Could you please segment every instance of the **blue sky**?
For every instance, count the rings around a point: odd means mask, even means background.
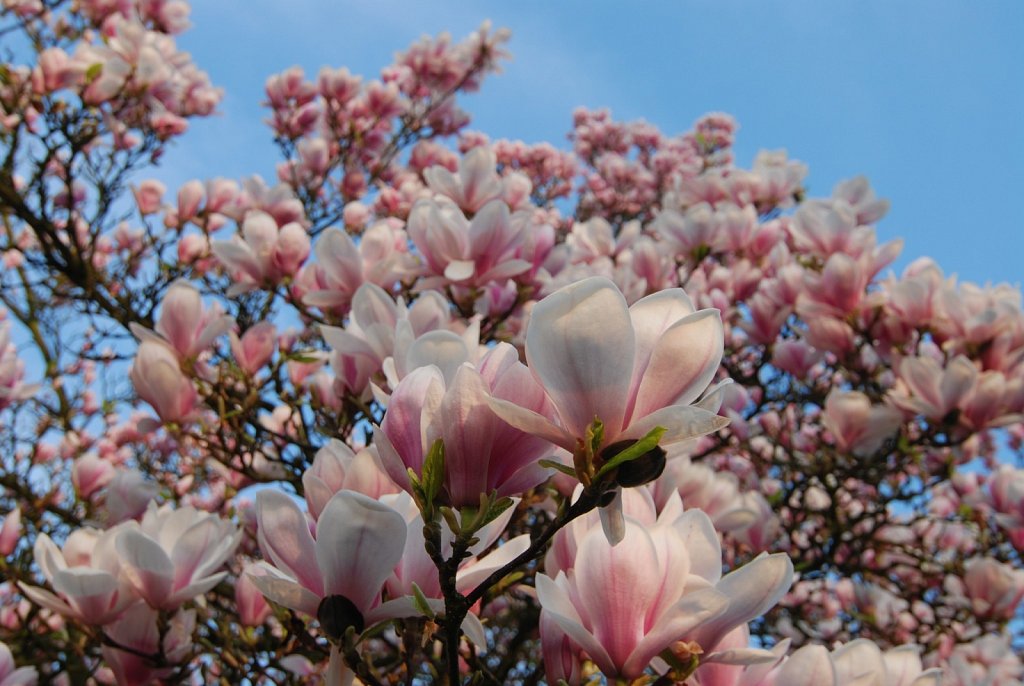
[[[620,119],[644,118],[668,133],[684,132],[704,111],[729,111],[739,122],[737,161],[747,166],[760,148],[784,148],[811,167],[808,183],[812,195],[827,195],[836,182],[862,173],[868,176],[879,194],[892,200],[892,210],[878,228],[883,241],[902,236],[907,242],[899,267],[926,253],[964,280],[1020,283],[1024,278],[1024,224],[1017,206],[1024,195],[1024,1],[954,2],[947,0],[772,1],[684,0],[673,2],[429,2],[294,0],[197,0],[192,11],[193,28],[179,42],[227,93],[219,117],[198,124],[166,158],[158,175],[173,185],[194,177],[272,175],[276,158],[260,105],[265,77],[297,63],[313,76],[322,65],[344,66],[371,79],[399,51],[422,35],[447,31],[461,39],[487,18],[512,30],[512,62],[465,103],[475,128],[494,136],[565,145],[574,107],[607,107]]]

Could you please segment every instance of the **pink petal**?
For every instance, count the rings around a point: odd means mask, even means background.
[[[790,686],[837,686],[837,680],[835,671],[827,649],[818,645],[808,645],[797,650],[783,663],[775,679],[775,684]]]
[[[571,599],[568,587],[569,583],[563,571],[559,573],[555,580],[543,574],[538,574],[536,578],[536,588],[539,601],[542,607],[542,616],[552,620],[574,641],[584,650],[605,674],[615,674],[618,669],[599,640],[586,628]]]
[[[305,516],[289,496],[279,491],[263,490],[257,494],[257,536],[261,550],[272,563],[317,596],[323,596],[323,581],[317,566],[311,563],[315,558],[316,548]]]
[[[530,368],[553,401],[568,433],[576,437],[583,437],[587,426],[597,417],[605,423],[605,436],[613,436],[622,431],[632,372],[635,345],[632,325],[624,297],[609,279],[602,277],[591,277],[562,288],[541,301],[533,308],[526,338],[526,354]]]
[[[343,595],[364,613],[374,605],[386,580],[401,558],[404,550],[407,528],[406,522],[400,514],[391,508],[367,496],[351,491],[340,491],[326,505],[318,521],[315,557],[324,579],[324,595]]]
[[[152,539],[137,529],[130,528],[123,531],[117,538],[116,547],[122,562],[122,570],[128,581],[151,607],[162,608],[171,594],[173,583],[173,564],[165,551]]]
[[[662,334],[652,352],[649,364],[644,373],[640,383],[632,416],[640,418],[665,406],[675,404],[687,405],[696,400],[712,380],[720,365],[723,350],[724,334],[719,312],[715,310],[702,310],[680,320]]]

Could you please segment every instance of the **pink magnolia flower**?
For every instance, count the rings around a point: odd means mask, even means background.
[[[896,433],[902,422],[901,414],[894,408],[884,405],[873,405],[868,397],[862,393],[854,391],[846,392],[833,389],[827,397],[822,417],[824,425],[832,432],[837,447],[860,457],[868,456],[880,449],[885,441]]]
[[[193,648],[193,635],[196,624],[196,610],[179,610],[169,621],[163,633],[158,623],[158,612],[143,603],[138,603],[127,610],[119,620],[104,629],[105,633],[118,645],[128,649],[124,650],[108,645],[102,647],[103,660],[113,670],[118,686],[144,686],[169,675],[174,671],[174,666],[189,656]],[[162,659],[163,666],[157,666],[158,657]]]
[[[16,668],[12,654],[8,646],[0,640],[0,686],[36,686],[38,679],[38,671],[33,667],[24,667]]]
[[[723,329],[717,310],[696,310],[682,289],[671,289],[643,298],[629,308],[619,289],[605,277],[592,277],[562,288],[533,307],[526,340],[526,355],[530,370],[556,407],[557,422],[521,406],[497,398],[492,404],[497,414],[513,425],[542,437],[572,452],[596,418],[604,424],[604,446],[628,439],[639,439],[658,425],[666,428],[662,446],[721,429],[728,420],[692,404],[705,390],[719,368],[723,347]]]
[[[517,249],[524,241],[523,222],[513,222],[508,206],[500,200],[493,200],[485,205],[469,221],[454,203],[431,200],[421,200],[414,206],[409,218],[407,232],[424,262],[423,270],[426,276],[422,286],[457,284],[481,286],[493,281],[501,281],[528,271],[533,264],[515,256]]]
[[[15,549],[22,535],[21,518],[21,513],[20,506],[15,507],[3,517],[3,522],[0,526],[0,557],[5,557],[10,555]]]
[[[278,343],[276,326],[270,322],[261,322],[246,330],[240,339],[233,331],[229,333],[231,350],[240,368],[248,375],[253,375],[269,362]]]
[[[139,347],[132,365],[129,375],[133,385],[140,398],[150,404],[164,422],[180,422],[189,420],[193,416],[198,400],[198,394],[190,379],[183,374],[179,366],[179,361],[174,352],[165,344],[151,340],[144,340]]]
[[[373,446],[354,452],[345,442],[334,439],[318,451],[311,466],[302,475],[303,489],[311,518],[315,521],[335,493],[344,490],[355,491],[376,499],[385,494],[398,493],[400,489],[383,470]]]
[[[610,677],[636,678],[647,668],[653,658],[677,641],[694,642],[704,651],[704,660],[730,659],[712,650],[733,630],[760,615],[776,603],[792,582],[793,567],[786,554],[763,556],[723,578],[721,574],[721,551],[715,530],[706,515],[695,509],[682,514],[681,502],[676,496],[650,529],[630,518],[626,519],[623,540],[614,547],[595,525],[579,542],[575,564],[569,572],[560,571],[555,579],[543,574],[537,576],[537,592],[544,613]]]
[[[249,626],[253,627],[261,625],[271,615],[271,608],[260,591],[256,586],[251,577],[247,572],[248,566],[235,582],[234,595],[240,623],[244,626]]]
[[[160,209],[163,197],[166,191],[166,186],[159,181],[150,179],[140,183],[138,187],[133,187],[133,193],[140,212],[143,215],[156,213]]]
[[[989,557],[969,559],[965,564],[965,573],[962,580],[952,577],[947,581],[947,590],[966,597],[970,601],[973,612],[980,617],[995,619],[1012,619],[1019,604],[1024,595],[1024,570],[1018,569]]]
[[[366,282],[389,287],[410,269],[407,241],[403,230],[386,221],[375,224],[361,233],[358,245],[343,231],[332,227],[323,232],[314,249],[317,262],[304,266],[294,290],[299,294],[306,305],[333,312],[345,312],[362,284]]]
[[[99,625],[114,621],[127,606],[138,601],[130,585],[120,577],[120,561],[115,549],[115,541],[121,530],[117,527],[104,531],[88,528],[76,530],[69,535],[61,551],[46,534],[39,534],[34,547],[34,558],[42,573],[56,593],[19,582],[19,586],[27,598],[42,607],[85,624]]]
[[[894,393],[893,401],[899,406],[920,414],[933,421],[941,421],[954,410],[961,408],[976,384],[979,374],[977,367],[965,356],[957,355],[944,368],[935,360],[929,357],[909,357],[902,360],[898,368],[900,378],[909,390],[909,397],[905,394]]]
[[[449,198],[467,213],[476,213],[490,201],[502,198],[504,190],[501,179],[496,172],[496,155],[490,146],[481,146],[471,149],[459,162],[457,176],[443,166],[437,165],[424,170],[423,176],[431,190]]]
[[[235,525],[213,514],[201,512],[190,506],[173,509],[168,504],[158,508],[152,501],[141,522],[126,522],[117,536],[116,546],[123,574],[141,598],[155,609],[172,610],[197,596],[205,593],[222,580],[228,573],[213,571],[223,565],[240,541],[242,534]]]
[[[741,678],[736,686],[857,686],[870,684],[874,686],[938,686],[943,683],[941,671],[934,669],[923,670],[918,646],[899,646],[883,653],[876,644],[864,639],[858,639],[836,647],[832,652],[820,645],[807,645],[797,650],[767,675],[758,674],[759,679]]]
[[[234,324],[234,319],[228,315],[224,314],[219,305],[215,304],[209,308],[204,308],[199,290],[187,281],[177,280],[171,285],[163,299],[160,316],[154,328],[157,336],[141,326],[133,325],[132,332],[142,341],[150,340],[166,344],[182,358],[193,358],[210,347],[216,338],[228,332]]]
[[[970,642],[957,645],[951,652],[942,665],[945,678],[943,682],[944,686],[1016,686],[1024,677],[1024,664],[1012,646],[1009,635],[986,634]]]
[[[24,371],[24,364],[18,357],[16,347],[10,340],[10,323],[2,318],[5,313],[0,310],[0,411],[13,403],[31,397],[39,387],[34,385],[30,386],[23,383]]]
[[[215,241],[211,243],[211,250],[231,274],[234,283],[227,295],[237,295],[265,285],[274,286],[286,277],[294,277],[309,254],[311,245],[308,233],[299,223],[292,221],[280,227],[271,215],[260,210],[253,210],[247,213],[242,224],[242,234],[233,236],[230,241]]]
[[[489,398],[515,399],[540,416],[552,416],[550,404],[541,388],[518,359],[518,352],[509,344],[499,344],[481,359],[478,368],[465,364],[459,366],[448,381],[439,368],[433,365],[417,368],[400,382],[391,397],[385,417],[376,434],[381,461],[393,480],[405,489],[409,488],[408,468],[419,474],[435,439],[442,439],[445,449],[445,482],[443,491],[448,504],[458,506],[479,504],[481,494],[495,491],[502,496],[519,494],[545,480],[549,474],[537,461],[551,452],[551,445],[547,441],[509,425],[496,416],[489,405]]]
[[[267,598],[284,606],[319,619],[328,633],[337,631],[336,638],[350,625],[359,632],[379,621],[393,617],[394,605],[381,604],[381,590],[403,554],[407,529],[405,520],[393,509],[365,495],[351,491],[340,491],[329,500],[318,518],[314,538],[306,517],[290,497],[278,491],[264,490],[257,495],[257,537],[266,559],[250,567],[248,573],[255,584]]]

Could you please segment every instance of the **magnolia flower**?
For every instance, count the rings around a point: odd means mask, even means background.
[[[923,670],[917,646],[900,646],[884,653],[873,643],[864,639],[859,639],[838,647],[830,653],[827,648],[817,645],[807,645],[796,651],[761,681],[740,680],[739,685],[744,686],[862,686],[938,686],[942,681],[942,673],[936,669]]]
[[[329,500],[317,520],[314,539],[305,516],[289,496],[278,491],[264,490],[257,495],[257,538],[266,560],[251,566],[247,572],[257,587],[267,598],[281,605],[317,618],[328,635],[338,639],[350,625],[358,631],[393,616],[394,605],[381,605],[381,589],[403,555],[406,537],[406,521],[395,510],[365,495],[351,491],[340,491]]]
[[[442,198],[438,200],[422,200],[416,203],[410,215],[407,230],[410,238],[423,258],[425,278],[422,285],[447,284],[452,283],[482,286],[493,281],[500,282],[529,270],[532,264],[515,256],[524,239],[524,223],[513,222],[508,206],[500,200],[493,200],[484,205],[469,221],[455,204]]]
[[[264,285],[277,285],[284,277],[294,277],[310,252],[310,239],[306,229],[296,222],[289,222],[280,227],[272,216],[260,210],[253,210],[247,214],[242,224],[242,234],[233,236],[231,241],[214,241],[211,245],[212,251],[230,273],[235,283],[228,292],[229,296],[241,294]]]
[[[143,342],[148,340],[166,344],[181,358],[191,358],[208,349],[217,337],[226,333],[234,326],[234,320],[231,316],[224,314],[218,304],[204,310],[199,290],[187,281],[177,280],[171,285],[163,299],[160,316],[154,328],[157,336],[147,329],[133,323],[131,330]]]
[[[759,651],[737,658],[735,649],[730,656],[712,651],[730,631],[758,616],[775,604],[792,583],[793,567],[786,554],[763,556],[727,576],[721,577],[721,551],[714,528],[707,516],[695,509],[682,514],[681,501],[675,496],[653,526],[646,527],[629,517],[625,521],[625,533],[620,544],[613,547],[596,526],[579,541],[575,564],[569,572],[560,571],[554,579],[544,574],[537,575],[537,593],[544,613],[595,662],[606,676],[630,679],[639,676],[659,653],[679,641],[695,643],[704,654],[703,660],[762,659]]]
[[[896,433],[902,423],[902,417],[899,411],[887,405],[872,405],[870,398],[859,391],[841,391],[833,388],[826,399],[822,418],[824,426],[832,433],[837,447],[859,457],[865,457],[871,455],[880,449],[886,441]]]
[[[12,654],[8,646],[0,640],[0,686],[35,686],[38,681],[38,671],[33,667],[24,667],[16,668]]]
[[[140,344],[129,375],[133,385],[140,398],[150,404],[164,422],[185,422],[193,416],[198,400],[198,394],[190,379],[183,374],[179,365],[179,361],[172,350],[166,344],[146,339]]]
[[[670,289],[645,297],[628,307],[620,290],[605,277],[591,277],[564,287],[534,306],[526,336],[526,356],[532,373],[554,405],[556,420],[504,399],[494,398],[490,404],[497,414],[512,425],[575,453],[596,420],[603,424],[603,438],[595,453],[629,440],[637,440],[659,426],[666,430],[659,442],[663,446],[717,430],[728,424],[728,420],[705,408],[692,405],[704,391],[718,370],[723,350],[723,328],[718,310],[697,310],[682,289]],[[612,509],[605,523],[612,540],[621,535],[621,513]]]
[[[159,625],[157,611],[142,603],[138,603],[127,610],[119,620],[103,630],[119,646],[126,647],[126,651],[109,645],[102,646],[103,659],[114,673],[118,684],[128,686],[143,686],[170,675],[174,671],[173,666],[188,657],[193,647],[193,635],[196,624],[196,610],[179,610],[169,621],[163,631]],[[156,666],[155,660],[146,656],[161,657],[162,666]]]
[[[223,565],[241,539],[242,532],[233,524],[215,515],[201,512],[190,506],[173,509],[168,504],[158,508],[152,501],[141,522],[125,522],[117,536],[116,548],[121,560],[124,575],[141,597],[154,609],[172,610],[211,589],[225,577],[227,572],[213,572]]]
[[[229,332],[230,346],[236,361],[241,369],[248,375],[253,375],[269,362],[277,345],[277,330],[273,323],[264,321],[250,327],[240,338],[233,331]]]
[[[717,373],[723,350],[723,330],[718,310],[696,310],[682,289],[671,289],[643,298],[629,308],[619,289],[605,277],[592,277],[564,287],[533,307],[526,342],[526,355],[530,371],[555,405],[557,422],[523,407],[497,399],[491,403],[498,415],[513,425],[542,437],[572,452],[596,418],[604,424],[603,446],[641,437],[659,425],[667,429],[661,441],[662,446],[721,429],[728,421],[694,403]]]
[[[423,176],[431,190],[451,199],[463,210],[470,213],[478,212],[488,201],[502,198],[504,191],[502,181],[496,171],[496,154],[490,146],[481,146],[471,149],[459,162],[458,177],[443,166],[437,165],[424,170]]]
[[[302,475],[303,489],[311,518],[315,521],[333,496],[341,490],[357,491],[376,499],[385,494],[399,492],[399,488],[382,469],[373,446],[355,452],[344,442],[334,439],[318,451],[311,466]]]
[[[117,527],[104,532],[89,528],[76,530],[69,535],[61,551],[46,534],[39,534],[34,547],[34,559],[42,573],[57,594],[19,582],[19,586],[26,597],[38,605],[85,624],[102,625],[117,619],[126,607],[137,600],[130,586],[122,578],[120,561],[115,549],[115,541],[122,529]]]
[[[518,352],[509,344],[499,344],[482,358],[478,369],[466,363],[459,366],[448,381],[437,366],[419,367],[400,382],[391,397],[383,422],[375,433],[383,466],[394,481],[409,490],[409,468],[418,475],[435,440],[442,439],[445,451],[444,499],[455,507],[480,504],[480,495],[497,491],[499,496],[518,495],[544,481],[550,475],[537,461],[552,451],[549,443],[504,422],[495,415],[487,401],[492,397],[517,400],[539,416],[552,416],[551,406],[543,391],[518,359]]]

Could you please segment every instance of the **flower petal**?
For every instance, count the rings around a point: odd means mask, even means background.
[[[533,308],[526,338],[526,354],[529,366],[556,406],[567,431],[575,437],[583,437],[587,426],[597,417],[604,422],[606,436],[615,436],[622,430],[629,393],[635,345],[632,325],[624,297],[611,281],[603,277],[591,277],[564,287],[540,301]]]
[[[324,578],[324,596],[343,595],[364,613],[373,606],[385,582],[401,558],[404,550],[407,528],[404,518],[396,511],[372,498],[353,491],[339,491],[326,505],[318,520],[315,558]]]

